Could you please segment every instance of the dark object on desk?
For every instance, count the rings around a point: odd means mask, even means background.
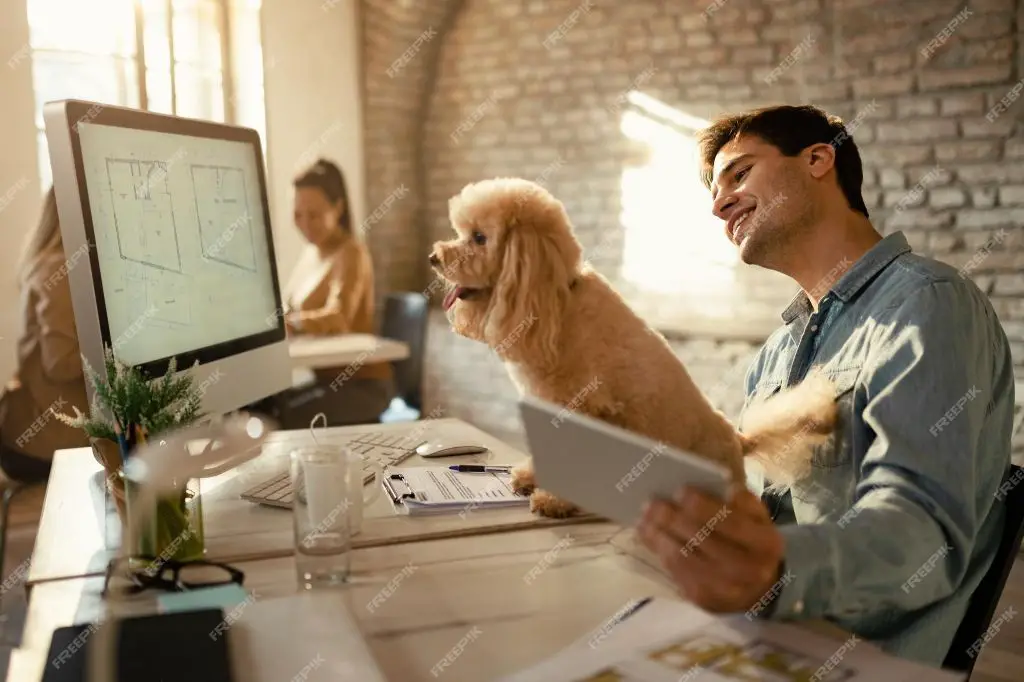
[[[206,609],[176,613],[129,618],[121,620],[118,634],[118,682],[154,682],[160,680],[188,682],[234,682],[223,609]],[[91,643],[99,624],[82,624],[54,630],[42,682],[85,682],[89,655],[94,652]]]
[[[1024,538],[1024,468],[1012,465],[997,494],[997,504],[1000,496],[1005,507],[1005,524],[1002,538],[991,566],[970,598],[967,610],[950,646],[942,667],[948,669],[966,673],[969,680],[979,653],[978,649],[985,645],[983,638],[990,625],[1007,580]]]
[[[422,391],[423,359],[425,350],[428,314],[428,300],[421,292],[401,292],[388,295],[385,300],[380,333],[381,337],[395,340],[408,344],[409,356],[405,359],[392,363],[395,394],[416,417],[412,420],[418,419],[422,413]],[[388,408],[381,417],[381,422],[406,421],[397,414],[404,411]],[[397,416],[393,419],[388,417],[393,412]]]

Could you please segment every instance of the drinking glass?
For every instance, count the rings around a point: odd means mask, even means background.
[[[291,453],[291,480],[293,488],[293,513],[296,567],[299,584],[304,589],[342,585],[348,581],[351,571],[352,536],[359,530],[357,523],[361,522],[364,501],[362,481],[363,472],[362,461],[343,447],[314,446],[298,448]],[[379,466],[373,466],[377,482],[381,481],[382,473]]]

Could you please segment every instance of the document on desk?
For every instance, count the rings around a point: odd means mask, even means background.
[[[410,514],[449,513],[467,509],[500,508],[514,506],[528,506],[529,497],[516,494],[511,485],[511,473],[474,473],[456,472],[444,467],[409,467],[397,469],[388,469],[385,473],[385,486],[394,501],[404,504]]]
[[[502,678],[497,682],[918,682],[952,682],[965,680],[965,676],[893,657],[857,637],[833,638],[792,625],[748,619],[743,615],[718,618],[684,602],[657,598],[615,626],[613,617],[579,641],[530,669]]]

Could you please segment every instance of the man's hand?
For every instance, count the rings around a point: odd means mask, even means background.
[[[746,611],[759,602],[779,581],[784,551],[784,541],[764,505],[745,486],[739,485],[727,503],[692,488],[682,489],[672,502],[654,500],[649,504],[638,527],[638,535],[644,545],[659,557],[663,566],[669,571],[681,595],[704,610],[725,613]]]

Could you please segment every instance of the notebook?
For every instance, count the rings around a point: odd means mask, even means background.
[[[383,482],[384,488],[395,504],[401,504],[410,515],[445,513],[465,515],[478,510],[529,505],[529,497],[515,493],[511,485],[512,475],[508,473],[470,473],[453,471],[445,467],[409,467],[400,469],[385,469]]]

